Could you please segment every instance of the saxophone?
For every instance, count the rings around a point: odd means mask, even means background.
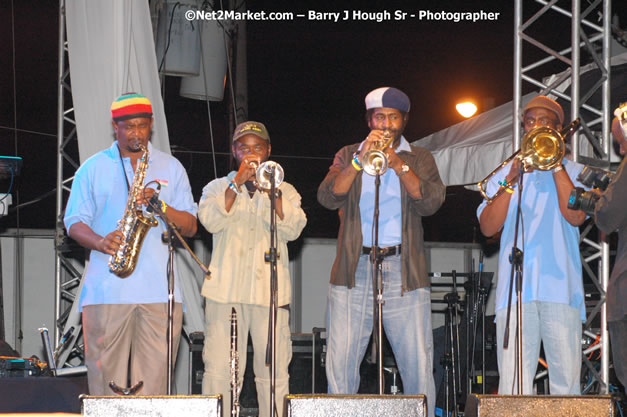
[[[239,362],[237,348],[237,316],[235,308],[232,308],[231,317],[231,348],[230,357],[231,379],[231,417],[240,417],[239,384],[238,377],[239,369]]]
[[[137,164],[132,186],[130,190],[125,210],[123,216],[117,223],[117,228],[123,235],[122,243],[114,255],[111,256],[108,264],[111,272],[121,278],[125,278],[132,274],[137,264],[140,249],[147,232],[153,227],[158,224],[158,220],[153,217],[145,217],[142,212],[142,208],[136,203],[143,190],[143,185],[148,163],[149,152],[147,148],[140,144],[138,144],[143,153]]]

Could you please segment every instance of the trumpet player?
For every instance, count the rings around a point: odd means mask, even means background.
[[[433,415],[435,399],[430,293],[430,287],[424,251],[422,217],[434,214],[444,202],[445,190],[433,157],[427,150],[410,145],[403,135],[410,108],[409,96],[396,88],[385,87],[372,90],[365,98],[366,118],[370,132],[362,142],[343,147],[336,155],[328,173],[318,189],[318,200],[326,209],[339,210],[340,222],[336,258],[332,267],[327,309],[327,358],[326,369],[329,393],[356,393],[360,385],[359,370],[373,327],[373,294],[371,252],[373,244],[373,225],[375,177],[363,173],[377,168],[385,158],[387,169],[381,176],[379,231],[379,255],[383,257],[383,327],[392,347],[402,379],[405,394],[426,394],[429,413]],[[386,156],[370,158],[372,148],[376,148]]]
[[[150,141],[153,122],[151,101],[146,97],[136,93],[125,93],[115,100],[111,107],[113,131],[116,139],[109,148],[94,155],[82,164],[76,173],[66,208],[64,222],[69,235],[82,246],[91,250],[80,297],[89,391],[91,395],[115,395],[108,383],[112,381],[120,387],[135,386],[143,380],[139,395],[163,395],[167,393],[167,308],[168,294],[167,277],[168,245],[162,242],[161,233],[166,229],[162,222],[147,232],[137,260],[136,268],[124,279],[110,272],[109,261],[125,240],[123,233],[116,228],[116,223],[128,214],[125,209],[133,193],[135,178],[145,174],[144,183],[155,180],[162,184],[160,195],[161,204],[169,219],[177,225],[184,236],[193,236],[196,231],[196,208],[185,169],[175,158],[155,148]],[[174,358],[180,336],[182,317],[182,299],[178,282],[175,286],[174,343]],[[135,207],[144,207],[153,195],[154,189],[138,184]],[[149,155],[144,173],[138,172],[143,153],[143,147]]]
[[[477,209],[481,231],[486,237],[501,232],[496,299],[497,355],[500,378],[499,394],[516,394],[516,318],[515,309],[516,297],[512,294],[512,313],[509,325],[509,347],[503,348],[511,271],[510,254],[513,246],[518,198],[522,199],[521,209],[522,213],[517,246],[523,252],[522,303],[522,394],[531,394],[541,346],[543,344],[549,369],[550,393],[554,395],[580,394],[581,343],[582,323],[585,318],[585,310],[579,242],[579,228],[586,218],[584,211],[568,209],[569,195],[575,184],[584,187],[575,179],[584,166],[565,158],[553,170],[530,169],[524,176],[522,198],[518,189],[517,181],[521,162],[516,158],[499,170],[488,182],[488,193],[493,194],[500,189],[504,191],[489,203],[485,199]],[[539,126],[560,130],[564,123],[564,111],[557,102],[545,96],[536,96],[524,107],[522,122],[526,133]]]
[[[246,361],[246,350],[249,332],[254,350],[253,362],[260,416],[269,417],[270,399],[270,369],[265,362],[266,345],[268,338],[268,310],[270,298],[270,266],[265,261],[264,254],[270,246],[270,207],[269,190],[263,188],[264,180],[257,177],[260,165],[268,160],[271,150],[270,137],[266,128],[261,122],[249,121],[236,126],[232,140],[232,154],[239,169],[212,181],[204,187],[199,207],[199,220],[213,236],[213,251],[210,265],[211,277],[205,280],[201,291],[206,300],[205,310],[206,324],[203,357],[205,367],[202,394],[223,394],[223,404],[229,404],[231,396],[230,377],[230,325],[231,309],[235,308],[237,316],[237,347],[240,382],[241,387]],[[291,295],[287,242],[297,239],[306,224],[306,216],[301,207],[301,197],[292,185],[283,181],[278,187],[276,199],[278,264],[278,293],[276,333],[276,408],[280,417],[283,413],[283,399],[289,390],[288,366],[292,355],[289,321],[289,307]],[[228,407],[223,407],[223,417],[229,415]]]

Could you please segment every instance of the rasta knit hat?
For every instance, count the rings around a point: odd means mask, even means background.
[[[116,122],[138,117],[144,117],[151,118],[153,114],[150,100],[146,97],[140,94],[132,92],[123,94],[112,102],[111,109],[112,119]]]

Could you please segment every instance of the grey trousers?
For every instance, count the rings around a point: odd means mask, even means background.
[[[89,390],[91,395],[115,395],[108,385],[111,380],[121,387],[130,387],[143,380],[143,388],[138,391],[136,395],[165,395],[167,391],[167,302],[146,304],[87,305],[83,307],[82,319]],[[176,358],[182,326],[182,305],[176,302],[174,310],[174,332],[173,357]]]

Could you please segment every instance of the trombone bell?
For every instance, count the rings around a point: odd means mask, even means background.
[[[565,145],[564,140],[565,136],[578,128],[580,119],[576,119],[560,132],[547,126],[540,126],[533,129],[528,132],[523,136],[520,149],[513,154],[481,181],[477,185],[482,196],[489,204],[509,187],[512,183],[507,183],[502,187],[492,196],[488,196],[486,191],[487,183],[492,176],[514,159],[519,159],[523,165],[523,172],[529,172],[535,169],[542,170],[550,170],[561,164],[565,153]],[[517,180],[516,176],[512,181]]]

